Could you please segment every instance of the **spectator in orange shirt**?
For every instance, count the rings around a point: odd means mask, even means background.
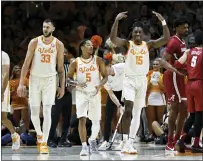
[[[148,72],[148,77],[147,75],[148,81],[148,85],[146,99],[146,106],[147,104],[146,111],[146,116],[147,114],[149,132],[151,135],[152,131],[152,122],[154,121],[158,121],[159,123],[163,123],[162,122],[163,115],[165,111],[165,105],[166,105],[164,92],[163,79],[163,75],[160,71],[160,66],[159,62],[155,60],[154,62],[153,60],[153,68],[152,70]]]
[[[20,67],[16,65],[16,66],[13,67],[12,73],[9,84],[10,82],[11,98],[11,105],[14,111],[13,116],[17,126],[19,126],[21,118],[23,120],[27,133],[29,129],[29,122],[28,105],[28,98],[22,97],[18,97],[17,94],[17,89],[19,84],[21,69]],[[28,82],[29,82],[27,78],[25,78],[24,83],[24,84],[28,89]]]

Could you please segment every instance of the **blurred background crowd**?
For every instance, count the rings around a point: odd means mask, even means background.
[[[105,41],[109,35],[112,24],[117,14],[122,11],[128,11],[128,16],[126,20],[122,21],[119,25],[119,37],[128,37],[133,23],[137,20],[142,21],[145,27],[144,28],[145,35],[147,40],[151,38],[156,39],[162,35],[162,27],[156,16],[152,14],[152,9],[162,14],[165,18],[172,34],[174,34],[173,25],[174,20],[183,14],[187,17],[189,24],[189,31],[190,33],[186,41],[189,44],[194,42],[193,33],[194,31],[203,27],[203,4],[201,1],[197,2],[193,1],[189,2],[160,2],[162,1],[154,2],[124,2],[120,1],[98,2],[89,1],[79,2],[64,1],[60,2],[55,1],[49,2],[34,1],[36,2],[27,1],[19,2],[3,1],[1,6],[2,12],[2,50],[8,53],[11,58],[12,65],[16,65],[18,63],[22,63],[25,57],[28,42],[33,38],[41,34],[42,34],[42,23],[44,19],[49,18],[55,22],[56,30],[53,34],[64,43],[66,47],[70,46],[76,50],[71,50],[75,56],[77,54],[79,41],[86,37],[90,37],[96,34],[101,36],[105,43]],[[160,51],[151,51],[152,53],[157,52],[155,55],[160,54],[161,48]]]
[[[28,1],[1,1],[2,23],[2,34],[1,41],[2,50],[9,54],[11,62],[11,76],[19,77],[19,70],[15,65],[21,67],[24,61],[29,41],[33,38],[42,34],[42,23],[47,17],[54,21],[56,29],[53,35],[63,42],[71,57],[78,57],[78,47],[81,40],[85,38],[90,38],[94,35],[98,35],[102,37],[103,41],[101,48],[105,48],[105,42],[109,36],[112,25],[117,14],[123,11],[128,11],[128,17],[119,24],[119,37],[129,38],[133,23],[136,21],[141,21],[144,26],[145,41],[158,38],[162,35],[162,28],[161,24],[155,15],[151,14],[153,10],[162,14],[166,20],[167,23],[170,30],[171,35],[175,34],[173,26],[174,20],[178,18],[182,15],[186,16],[189,24],[189,35],[185,40],[189,48],[194,44],[194,38],[193,33],[197,30],[203,30],[203,2],[197,2],[193,1],[189,2],[175,2],[177,1],[164,2],[158,1],[158,2],[118,1],[99,2],[87,1],[77,1],[73,2],[69,1],[54,1],[50,2],[34,1],[36,2]],[[24,110],[21,114],[19,112],[12,117],[14,122],[17,120],[16,126],[19,127],[20,115],[25,124],[25,131],[33,127],[29,123],[29,117],[27,117],[28,110]],[[161,56],[165,48],[163,47],[157,50],[151,49],[150,54],[151,66],[155,57]],[[119,53],[124,53],[125,51],[120,50]],[[13,84],[16,84],[14,80]],[[6,130],[3,127],[2,130]]]

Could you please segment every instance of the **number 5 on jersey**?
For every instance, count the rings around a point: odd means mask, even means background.
[[[44,63],[50,63],[50,55],[48,54],[41,54],[42,57],[41,62]]]
[[[191,67],[195,67],[197,62],[197,56],[193,56],[191,62]]]
[[[91,73],[86,73],[86,80],[87,82],[91,82]]]

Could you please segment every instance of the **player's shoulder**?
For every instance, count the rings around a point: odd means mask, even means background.
[[[56,40],[57,45],[62,46],[64,46],[63,42],[58,39],[59,38],[54,37]]]
[[[2,51],[1,50],[2,54],[2,58],[4,56],[5,57],[9,56],[8,55],[6,52]]]
[[[175,43],[179,42],[178,41],[176,36],[172,36],[169,40],[168,42],[171,43],[171,42]]]
[[[38,41],[38,38],[40,37],[36,37],[30,40],[30,44],[35,45],[37,45]]]
[[[8,53],[7,53],[3,51],[2,52],[2,58],[10,60],[8,59],[10,59]]]
[[[2,65],[10,64],[10,62],[9,64],[10,60],[9,56],[6,52],[2,51]]]
[[[78,58],[73,58],[75,59],[71,59],[70,64],[71,65],[76,65],[78,62]]]

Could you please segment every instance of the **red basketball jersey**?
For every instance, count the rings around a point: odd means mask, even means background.
[[[188,79],[199,79],[203,80],[203,54],[202,50],[203,50],[202,48],[191,48],[187,56],[187,67]]]

